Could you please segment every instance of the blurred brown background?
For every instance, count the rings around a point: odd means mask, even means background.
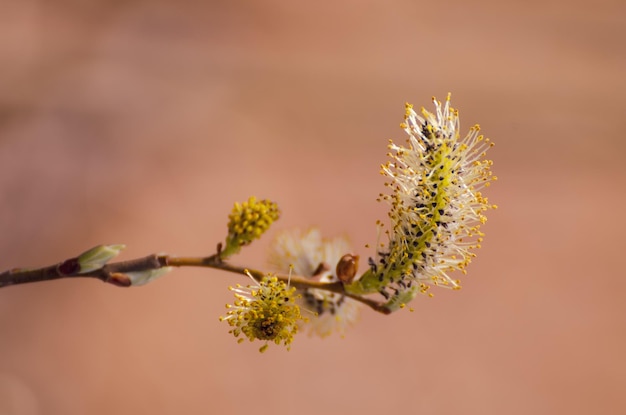
[[[414,313],[403,312],[387,317],[364,309],[360,323],[343,339],[297,337],[290,353],[274,346],[261,356],[258,343],[237,345],[218,318],[231,298],[226,285],[246,280],[212,270],[181,269],[146,287],[124,290],[90,280],[61,281],[0,289],[0,415],[9,414],[303,414],[335,413],[506,414],[620,414],[626,412],[626,316],[623,256],[624,162],[626,40],[626,7],[623,1],[484,2],[368,1],[302,2],[278,1],[2,1],[0,9],[0,268],[49,265],[100,243],[126,243],[123,260],[157,252],[190,255],[209,254],[225,234],[226,217],[233,203],[253,195],[278,201],[284,215],[266,237],[246,250],[237,263],[262,267],[270,238],[280,229],[318,225],[328,237],[347,233],[363,258],[372,253],[363,246],[376,240],[375,220],[385,218],[385,207],[374,200],[383,189],[377,166],[385,160],[387,139],[405,139],[400,128],[404,101],[431,108],[431,95],[444,99],[450,90],[465,129],[477,122],[497,145],[490,153],[499,180],[487,196],[500,206],[484,228],[487,237],[459,292],[438,291],[433,299],[417,298]]]

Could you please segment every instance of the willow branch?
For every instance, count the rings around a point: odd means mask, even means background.
[[[29,269],[17,268],[6,271],[0,274],[0,288],[13,285],[54,280],[64,278],[95,278],[107,283],[123,287],[130,286],[131,282],[129,278],[124,278],[123,274],[131,272],[137,272],[158,269],[166,266],[165,257],[156,255],[150,255],[146,257],[108,264],[97,270],[86,273],[80,273],[80,267],[78,263],[78,258],[71,258],[55,265],[45,267],[36,269]]]
[[[173,257],[166,255],[151,255],[141,258],[107,264],[101,268],[87,273],[79,273],[80,268],[76,258],[71,258],[58,264],[36,269],[21,269],[17,268],[0,273],[0,288],[14,285],[55,280],[65,278],[94,278],[110,284],[122,287],[130,287],[132,282],[127,273],[141,272],[160,269],[166,267],[198,267],[211,268],[242,275],[247,271],[258,281],[266,275],[261,271],[232,265],[222,260],[218,254],[206,257]],[[340,294],[362,303],[379,312],[386,314],[390,313],[383,303],[367,298],[351,294],[346,292],[341,282],[326,283],[315,281],[298,276],[276,275],[278,279],[286,282],[299,289],[313,288]]]

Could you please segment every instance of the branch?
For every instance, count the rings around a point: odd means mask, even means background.
[[[229,264],[221,259],[219,253],[208,257],[173,257],[166,255],[151,255],[136,259],[107,264],[96,270],[80,274],[80,265],[77,258],[71,258],[58,264],[36,269],[22,269],[18,268],[6,271],[0,274],[0,288],[21,284],[54,280],[64,278],[94,278],[121,287],[128,287],[132,285],[132,280],[128,274],[156,270],[166,267],[201,267],[217,269],[242,275],[247,271],[256,279],[260,280],[265,276],[263,272]],[[385,307],[383,303],[367,298],[347,293],[341,282],[323,283],[297,276],[277,275],[277,278],[299,289],[304,289],[308,288],[324,290],[342,295],[358,301],[383,314],[390,314],[390,310]]]
[[[162,256],[152,255],[142,258],[114,263],[105,265],[99,269],[86,273],[80,273],[80,265],[78,261],[78,257],[66,260],[58,264],[36,269],[23,269],[17,268],[0,273],[0,288],[13,285],[54,280],[64,278],[77,278],[81,277],[98,279],[106,283],[110,283],[117,286],[126,287],[131,285],[131,281],[129,277],[122,275],[131,272],[137,272],[158,269],[166,266]]]

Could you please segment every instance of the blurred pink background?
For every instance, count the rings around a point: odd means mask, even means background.
[[[0,414],[294,414],[344,413],[497,414],[620,414],[626,412],[626,320],[623,237],[625,128],[626,6],[623,1],[481,2],[356,1],[314,2],[262,1],[20,1],[3,1],[0,16],[0,268],[49,265],[101,243],[126,243],[123,260],[161,251],[181,255],[208,255],[225,235],[226,217],[233,203],[252,195],[277,201],[284,215],[265,237],[244,251],[236,263],[262,268],[271,237],[282,228],[318,226],[327,236],[348,235],[364,260],[372,252],[363,246],[376,240],[375,220],[385,218],[385,206],[374,202],[384,183],[378,172],[389,138],[405,139],[400,127],[406,101],[432,108],[429,98],[451,92],[465,130],[476,122],[497,145],[490,153],[499,180],[486,194],[501,208],[491,213],[484,242],[460,292],[438,291],[433,299],[419,298],[412,304],[417,311],[383,316],[367,310],[345,339],[297,337],[290,352],[276,346],[259,355],[260,342],[238,345],[218,318],[232,297],[226,286],[246,280],[213,270],[181,269],[143,288],[121,289],[92,280],[67,280],[0,289]]]

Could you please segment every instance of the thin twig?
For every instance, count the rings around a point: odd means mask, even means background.
[[[242,275],[247,271],[258,281],[266,275],[261,271],[232,265],[222,260],[219,254],[206,257],[173,257],[166,255],[151,255],[141,258],[108,264],[97,270],[86,273],[79,273],[80,268],[76,258],[71,258],[56,265],[35,269],[21,269],[17,268],[0,273],[0,288],[13,285],[54,280],[64,278],[95,278],[107,283],[123,287],[131,286],[131,279],[125,274],[135,272],[155,270],[165,267],[201,267],[217,269]],[[381,313],[386,314],[390,313],[383,303],[367,298],[351,294],[346,292],[341,282],[324,283],[297,276],[276,275],[278,279],[286,282],[299,289],[314,288],[340,294],[360,302]]]

